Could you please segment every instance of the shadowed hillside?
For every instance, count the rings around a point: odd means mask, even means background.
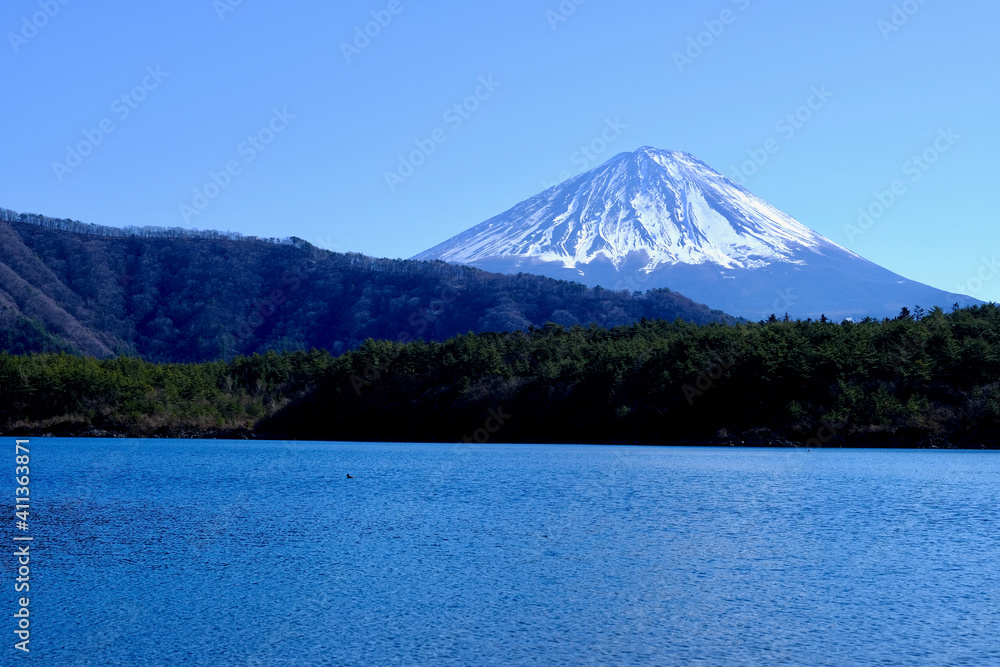
[[[551,321],[568,326],[593,323],[611,326],[630,323],[642,318],[683,319],[697,323],[733,321],[670,290],[655,290],[642,295],[587,288],[579,284],[528,275],[504,276],[438,262],[381,259],[323,251],[299,239],[265,240],[221,233],[149,228],[116,229],[4,211],[0,226],[0,350],[16,353],[65,351],[100,358],[128,355],[160,362],[204,361],[257,352],[325,349],[337,354],[352,349],[368,338],[397,340],[443,340],[460,333],[525,329]]]

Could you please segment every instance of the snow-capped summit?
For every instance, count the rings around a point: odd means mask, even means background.
[[[509,210],[417,256],[467,264],[499,256],[535,257],[544,261],[560,262],[568,269],[603,257],[619,267],[630,252],[643,250],[649,257],[645,270],[650,272],[663,265],[714,263],[726,268],[758,268],[777,261],[795,261],[796,252],[834,245],[789,216],[768,205],[689,154],[644,147],[633,153],[622,153],[592,171],[580,175],[527,200]]]
[[[787,312],[799,317],[837,317],[896,314],[903,307],[977,303],[973,300],[908,281],[877,266],[825,238],[760,199],[689,154],[644,147],[632,153],[622,153],[586,173],[575,176],[414,257],[423,260],[438,259],[503,272],[523,271],[613,288],[642,289],[668,287],[711,306],[751,318]]]

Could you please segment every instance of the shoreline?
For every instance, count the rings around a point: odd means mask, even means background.
[[[575,442],[491,440],[485,443],[465,443],[448,440],[394,440],[383,438],[373,438],[369,440],[345,440],[332,437],[319,438],[290,433],[260,432],[249,429],[220,429],[196,430],[191,429],[161,430],[146,434],[138,434],[71,423],[61,424],[39,429],[20,427],[4,433],[8,437],[43,438],[125,439],[250,440],[322,442],[367,442],[378,443],[395,442],[406,443],[492,445],[527,444],[553,445],[558,444],[591,445],[758,448],[791,449],[885,449],[1000,450],[1000,440],[986,435],[978,441],[953,441],[937,436],[910,433],[903,435],[888,433],[871,434],[848,437],[839,435],[827,442],[818,444],[799,441],[775,433],[763,434],[758,433],[698,438],[681,438],[654,442],[623,439],[612,442]]]

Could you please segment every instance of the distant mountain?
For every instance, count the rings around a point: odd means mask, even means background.
[[[668,287],[711,306],[753,320],[787,312],[794,318],[818,318],[824,315],[834,319],[894,316],[903,308],[980,304],[976,299],[943,291],[901,277],[836,244],[751,194],[689,154],[644,147],[632,153],[623,153],[592,170],[568,180],[414,257],[420,260],[438,259],[504,273],[527,272],[612,288],[644,289]]]
[[[0,352],[66,351],[97,357],[136,355],[151,361],[174,362],[206,361],[268,350],[328,349],[336,354],[355,347],[368,338],[400,340],[442,340],[460,333],[525,329],[553,322],[564,325],[596,323],[611,326],[630,323],[644,318],[683,319],[697,323],[734,321],[669,290],[654,290],[640,297],[532,275],[505,276],[439,262],[382,259],[323,251],[299,239],[264,240],[227,233],[147,228],[117,229],[0,210]]]

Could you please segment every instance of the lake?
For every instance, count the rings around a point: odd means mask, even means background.
[[[707,665],[1000,664],[1000,459],[995,452],[956,451],[391,444],[33,438],[30,442],[32,499],[31,661],[48,665],[279,665],[702,664]],[[5,582],[4,603],[13,611],[17,598]]]

